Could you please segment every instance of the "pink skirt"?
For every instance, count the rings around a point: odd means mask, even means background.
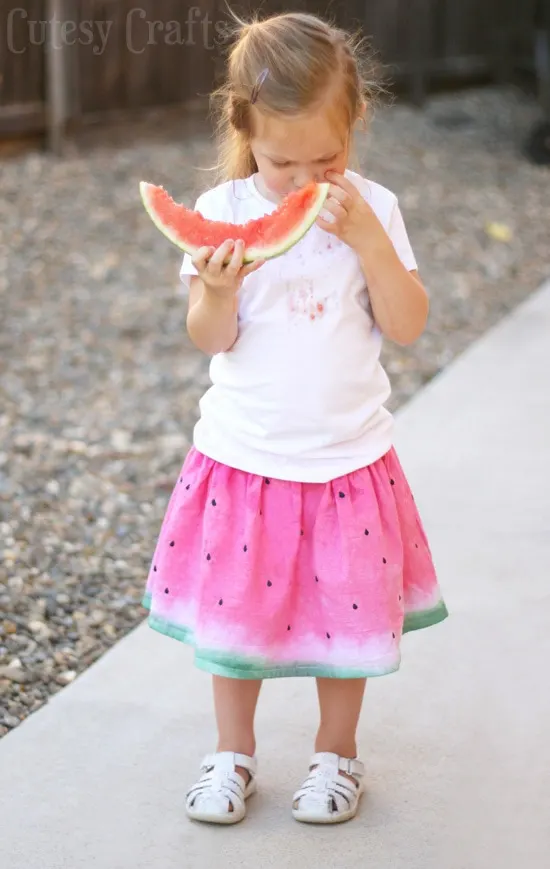
[[[267,478],[237,470],[214,461],[191,448],[169,502],[149,574],[144,602],[152,629],[194,646],[196,666],[213,674],[235,678],[258,679],[288,676],[354,678],[378,676],[398,670],[402,633],[436,624],[447,617],[427,539],[410,489],[394,449],[373,464],[327,483],[300,483]]]

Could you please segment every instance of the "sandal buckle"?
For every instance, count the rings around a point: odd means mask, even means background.
[[[361,764],[356,759],[344,758],[340,758],[340,766],[339,764],[340,771],[347,773],[347,775],[351,776],[355,778],[362,775],[361,768]]]

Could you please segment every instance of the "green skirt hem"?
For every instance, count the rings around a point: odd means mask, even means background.
[[[403,628],[403,634],[413,631],[423,629],[439,623],[445,620],[450,615],[444,602],[440,601],[437,606],[429,610],[409,613],[405,616]]]
[[[330,667],[318,664],[302,664],[266,666],[266,662],[251,658],[246,658],[218,652],[197,649],[193,639],[193,633],[191,629],[175,625],[150,613],[148,619],[148,624],[153,630],[191,646],[195,648],[195,663],[198,668],[211,674],[231,678],[252,680],[289,677],[310,677],[343,679],[360,678],[372,678],[390,674],[399,670],[400,660],[399,657],[393,666],[376,666],[375,661],[370,667],[363,669]],[[425,628],[438,623],[448,617],[448,612],[444,603],[440,602],[438,606],[428,611],[407,614],[404,621],[403,633]],[[149,610],[151,606],[151,596],[147,594],[143,597],[142,605]]]

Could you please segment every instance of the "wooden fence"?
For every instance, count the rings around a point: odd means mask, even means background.
[[[0,11],[0,136],[48,130],[52,149],[60,151],[67,123],[103,114],[174,104],[202,107],[221,67],[221,53],[229,20],[224,0],[59,0],[2,0]],[[415,102],[420,103],[431,86],[445,76],[460,84],[479,77],[508,81],[517,62],[530,62],[534,37],[534,13],[537,0],[334,0],[230,2],[231,7],[241,15],[259,9],[264,14],[291,8],[327,14],[343,26],[364,28],[396,86],[406,86]]]

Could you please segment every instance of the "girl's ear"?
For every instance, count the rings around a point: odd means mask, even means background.
[[[366,128],[367,124],[367,103],[363,100],[360,105],[358,114],[356,120],[356,125],[361,127]]]

